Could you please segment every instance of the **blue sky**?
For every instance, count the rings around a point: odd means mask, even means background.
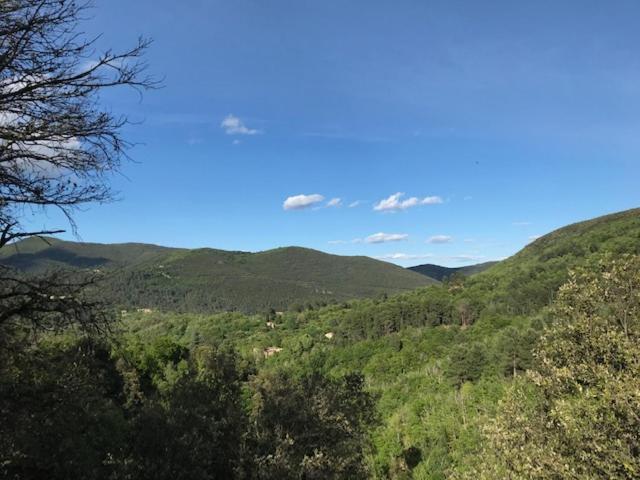
[[[254,251],[295,244],[338,254],[372,256],[408,265],[430,262],[454,266],[501,258],[515,253],[533,238],[568,223],[640,205],[640,28],[640,4],[636,1],[424,1],[192,0],[181,2],[158,0],[99,0],[85,29],[90,34],[102,32],[102,47],[127,48],[140,34],[155,39],[148,56],[151,72],[164,78],[164,88],[139,98],[129,91],[111,92],[102,96],[106,107],[143,123],[126,128],[127,137],[138,144],[130,153],[136,162],[123,165],[122,174],[112,179],[121,201],[77,213],[81,240],[103,242],[139,241],[166,245]],[[284,209],[286,198],[298,196],[287,207],[320,199],[306,208]],[[34,220],[51,226],[60,219],[55,214]]]

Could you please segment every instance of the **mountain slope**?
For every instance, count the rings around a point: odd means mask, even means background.
[[[426,264],[408,267],[408,269],[439,281],[441,281],[456,273],[468,276],[476,274],[486,270],[496,264],[498,262],[492,261],[473,265],[461,267],[448,267],[432,264]]]
[[[25,271],[35,273],[54,268],[65,268],[98,271],[107,274],[99,292],[103,298],[125,308],[141,307],[180,311],[205,312],[225,310],[258,311],[269,309],[283,310],[295,304],[320,303],[403,292],[434,283],[432,279],[391,264],[366,257],[342,257],[304,248],[290,247],[255,253],[226,251],[206,248],[190,250],[143,244],[99,244],[70,242],[51,239],[41,240],[33,238],[5,248],[0,256],[0,263]]]
[[[494,302],[507,306],[510,311],[525,313],[532,312],[549,303],[553,298],[559,286],[567,281],[570,269],[583,265],[600,255],[640,254],[640,209],[632,209],[573,224],[554,231],[536,240],[513,256],[470,278],[469,287],[488,294]]]

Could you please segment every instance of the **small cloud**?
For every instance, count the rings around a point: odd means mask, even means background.
[[[432,258],[435,256],[432,254],[415,254],[397,253],[394,253],[375,257],[376,259],[383,260],[415,260]]]
[[[383,243],[401,241],[407,240],[409,236],[408,234],[391,234],[380,232],[369,236],[365,238],[365,243]]]
[[[529,236],[528,239],[531,243],[532,242],[542,237],[542,235],[531,235],[533,236]]]
[[[519,221],[517,222],[513,222],[512,225],[515,226],[530,226],[532,223],[528,221]]]
[[[358,206],[363,202],[359,200],[355,200],[357,201],[351,202],[348,206],[348,208],[354,208]]]
[[[403,210],[420,205],[431,205],[444,203],[443,202],[442,198],[438,196],[429,196],[421,199],[417,197],[411,197],[404,200],[401,200],[404,195],[404,192],[398,192],[378,202],[374,207],[374,211],[393,212]]]
[[[473,197],[471,196],[467,196],[463,197],[463,200],[465,201],[469,201],[473,199]]]
[[[341,198],[333,198],[327,202],[326,206],[329,207],[338,207],[342,205],[342,201]]]
[[[471,238],[467,238],[463,240],[463,242],[468,243],[475,243],[476,241],[475,239]]]
[[[262,131],[255,129],[248,128],[241,119],[231,114],[224,118],[220,125],[227,135],[254,135],[262,133]]]
[[[241,144],[241,141],[238,139],[234,139],[232,143],[233,145],[237,145]]]
[[[192,137],[191,137],[187,139],[187,144],[190,146],[198,145],[199,144],[203,143],[203,142],[202,138]]]
[[[335,245],[346,244],[350,242],[343,240],[331,240],[327,242],[329,243],[327,244]]]
[[[435,235],[427,239],[427,243],[434,244],[441,244],[450,243],[454,240],[451,236],[443,235]]]
[[[423,198],[420,202],[421,205],[430,205],[441,204],[443,203],[443,199],[441,197],[437,196],[430,196]]]
[[[309,195],[301,194],[299,195],[291,196],[286,199],[283,204],[283,210],[299,210],[306,209],[315,205],[323,201],[325,197],[319,194],[311,194]]]

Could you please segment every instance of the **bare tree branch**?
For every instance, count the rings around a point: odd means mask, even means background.
[[[113,87],[131,87],[139,92],[159,86],[146,72],[147,66],[142,57],[152,42],[141,37],[132,48],[122,52],[106,51],[98,55],[95,48],[98,37],[89,38],[79,30],[79,24],[90,3],[73,0],[0,0],[0,250],[15,241],[33,236],[61,233],[59,228],[44,228],[38,232],[22,227],[24,208],[29,207],[45,210],[52,207],[61,210],[75,233],[73,214],[83,204],[109,202],[114,195],[108,184],[108,175],[117,172],[131,145],[120,133],[129,120],[102,109],[98,101],[100,92]],[[59,276],[26,279],[3,266],[0,281],[0,324],[27,315],[38,328],[60,321],[62,312],[87,327],[86,311],[80,302],[79,286]]]

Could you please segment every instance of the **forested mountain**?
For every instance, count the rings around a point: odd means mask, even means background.
[[[548,307],[555,299],[559,286],[568,280],[570,270],[586,268],[594,282],[611,278],[607,271],[626,262],[626,256],[640,253],[640,210],[631,210],[562,228],[536,241],[511,258],[474,277],[456,277],[447,282],[385,298],[363,299],[317,309],[271,316],[230,313],[214,315],[136,314],[126,316],[126,342],[134,348],[153,352],[163,341],[188,349],[203,344],[230,345],[263,376],[282,372],[294,379],[318,371],[332,379],[358,372],[363,374],[369,390],[378,400],[376,406],[381,418],[381,424],[370,432],[375,451],[369,460],[367,477],[386,479],[441,479],[456,475],[473,476],[485,441],[482,432],[499,413],[499,402],[515,383],[533,389],[526,381],[527,371],[538,368],[534,355],[541,335],[554,325],[555,310]],[[504,474],[486,478],[509,478]],[[571,288],[583,288],[579,282]],[[525,396],[517,405],[529,400]]]
[[[589,264],[593,259],[607,253],[615,257],[624,254],[640,254],[640,209],[631,209],[577,223],[561,228],[539,238],[511,257],[498,263],[486,271],[471,278],[469,284],[470,290],[512,313],[533,313],[552,302],[559,287],[567,281],[570,269]]]
[[[467,276],[482,272],[486,270],[498,262],[493,261],[461,267],[447,267],[434,264],[425,264],[409,267],[408,269],[439,281],[445,280],[455,274],[459,274]]]
[[[10,446],[5,469],[44,468],[61,472],[95,470],[97,479],[125,474],[140,479],[143,471],[161,478],[217,472],[228,478],[249,478],[259,470],[265,479],[296,478],[301,470],[317,478],[435,479],[472,477],[482,471],[482,478],[562,478],[566,468],[582,468],[589,478],[635,478],[616,469],[638,467],[637,447],[632,400],[637,383],[637,353],[640,276],[640,210],[635,209],[564,227],[534,242],[514,256],[474,276],[460,276],[395,295],[346,301],[322,307],[247,315],[237,312],[206,314],[194,309],[123,313],[115,343],[95,345],[72,335],[43,342],[38,358],[16,357],[1,381],[12,387],[3,412],[12,412],[2,433]],[[374,266],[392,273],[418,274],[368,259],[335,257],[304,249],[288,248],[255,254],[209,250],[185,250],[139,245],[101,246],[54,241],[49,247],[28,242],[4,257],[4,262],[29,270],[55,264],[115,272],[129,281],[107,284],[114,294],[137,285],[131,296],[164,293],[162,281],[178,278],[176,291],[198,290],[212,280],[210,273],[287,278],[296,284],[312,270],[325,285],[343,278],[365,278]],[[583,414],[584,423],[573,425],[571,412],[560,411],[570,430],[549,427],[555,408],[569,403],[584,412],[597,407],[599,422]],[[66,430],[65,442],[42,445],[41,437],[29,434],[14,439],[15,424],[27,432],[41,431],[44,418],[48,436]],[[585,373],[597,381],[587,392],[602,392],[597,398],[577,387],[565,388],[567,371],[572,385],[583,386]],[[103,420],[97,427],[88,414],[78,419],[77,412],[87,401]],[[71,396],[58,380],[65,377],[83,387]],[[82,428],[71,431],[62,429],[73,414]],[[40,405],[54,391],[55,413]],[[572,321],[588,341],[576,343]],[[556,476],[537,475],[540,461]],[[169,451],[179,459],[168,462],[156,452]],[[86,445],[85,432],[91,431],[92,445]],[[514,469],[536,475],[513,475]],[[621,412],[610,421],[606,412]],[[625,322],[619,312],[632,312]],[[587,316],[597,311],[596,324]],[[544,378],[546,383],[536,383],[529,378]],[[542,334],[553,341],[538,342]]]
[[[206,248],[192,250],[133,243],[119,244],[102,244],[71,242],[48,238],[44,239],[32,238],[7,247],[3,250],[0,262],[32,274],[56,268],[73,269],[92,272],[104,276],[100,289],[100,296],[111,303],[126,308],[147,308],[176,311],[207,312],[233,310],[252,312],[274,309],[301,308],[309,304],[322,304],[356,298],[398,293],[435,283],[434,280],[391,264],[366,257],[348,257],[332,255],[305,248],[289,247],[255,253],[226,251]]]

